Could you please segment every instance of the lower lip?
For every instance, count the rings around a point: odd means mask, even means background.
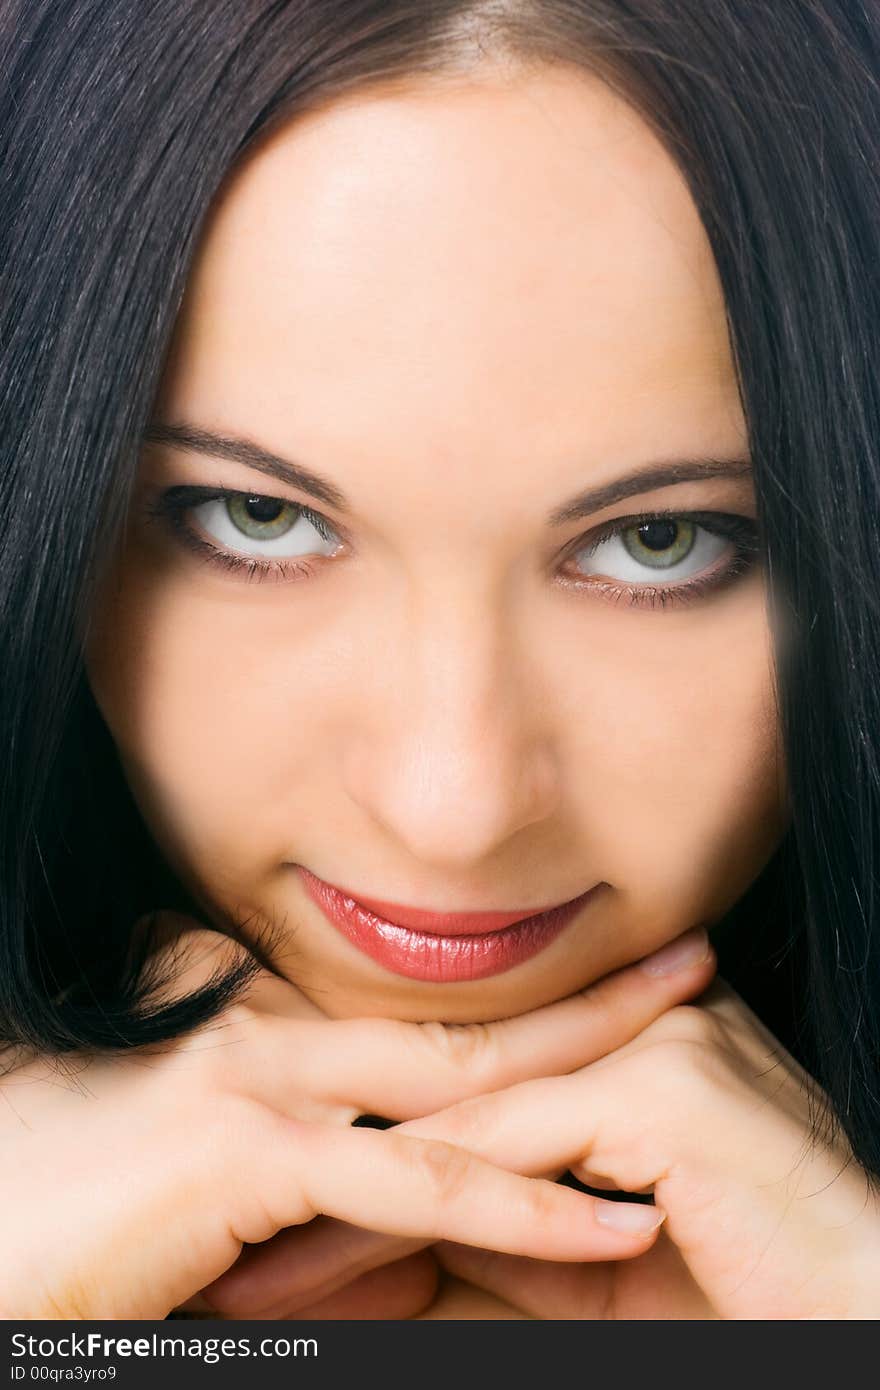
[[[478,980],[506,972],[545,949],[584,908],[602,885],[597,885],[577,899],[499,930],[473,935],[446,936],[409,929],[389,922],[377,916],[355,900],[300,867],[299,872],[306,891],[334,926],[365,954],[393,973],[422,981],[447,983]]]

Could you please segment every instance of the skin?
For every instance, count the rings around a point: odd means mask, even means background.
[[[715,967],[712,953],[676,972],[658,975],[642,962],[605,978],[589,991],[514,1019],[452,1031],[394,1019],[328,1019],[289,982],[258,968],[246,1001],[164,1045],[111,1054],[91,1051],[46,1057],[22,1048],[2,1049],[0,1200],[7,1215],[0,1275],[0,1315],[7,1319],[161,1318],[230,1270],[240,1277],[239,1255],[278,1254],[276,1240],[301,1224],[312,1239],[324,1229],[337,1249],[315,1251],[306,1280],[312,1301],[330,1286],[357,1284],[342,1297],[396,1318],[424,1310],[436,1285],[436,1262],[421,1247],[441,1239],[476,1243],[486,1249],[554,1260],[621,1260],[648,1249],[664,1213],[637,1206],[649,1229],[608,1225],[607,1217],[624,1209],[540,1178],[520,1176],[441,1140],[353,1126],[357,1115],[380,1112],[405,1122],[531,1078],[559,1074],[607,1053],[707,984]],[[191,993],[250,953],[217,932],[165,913],[157,955],[169,953],[177,969],[156,992],[157,1004]],[[361,1241],[380,1232],[380,1249],[345,1256],[339,1269],[339,1236]],[[64,1182],[58,1182],[59,1153],[64,1155]]]
[[[554,529],[546,515],[576,494],[662,460],[747,456],[719,282],[706,237],[681,174],[645,123],[597,79],[562,67],[376,86],[299,116],[262,141],[227,180],[203,230],[153,417],[241,436],[319,473],[351,499],[348,515],[241,463],[148,443],[140,461],[128,534],[109,560],[86,650],[88,677],[148,826],[215,926],[249,917],[283,926],[278,966],[325,1015],[467,1022],[511,1017],[563,997],[664,945],[692,925],[714,923],[752,882],[781,839],[787,817],[762,566],[688,603],[638,607],[627,594],[619,546],[578,558],[576,542],[605,522],[662,508],[756,515],[749,478],[706,479],[653,489]],[[303,893],[291,862],[351,892],[444,911],[544,908],[604,883],[600,896],[541,954],[491,979],[440,985],[388,972],[347,942]],[[158,490],[182,484],[226,487],[314,507],[334,531],[329,544],[301,520],[289,550],[312,550],[313,573],[253,581],[202,561],[144,512]],[[720,539],[698,573],[709,573],[734,547]],[[188,524],[217,540],[217,522],[203,511]],[[239,552],[259,554],[259,543],[241,534]]]
[[[226,1041],[170,1076],[202,1103],[258,1088],[295,1127],[280,1126],[301,1188],[293,1209],[262,1191],[258,1158],[235,1157],[235,1238],[200,1267],[182,1270],[179,1250],[151,1249],[148,1285],[162,1307],[199,1285],[182,1306],[233,1317],[502,1318],[827,1318],[875,1316],[880,1208],[845,1141],[811,1145],[810,1080],[723,980],[705,946],[672,976],[643,960],[695,926],[711,926],[740,896],[776,848],[789,820],[764,572],[759,563],[688,603],[639,604],[639,585],[678,583],[606,546],[585,554],[599,526],[661,509],[756,516],[748,476],[657,485],[554,528],[546,518],[574,495],[661,461],[745,458],[747,438],[711,250],[682,176],[644,122],[598,81],[565,66],[520,71],[487,67],[452,80],[388,83],[324,105],[265,137],[227,179],[205,226],[155,405],[155,422],[237,435],[307,466],[349,497],[350,512],[316,502],[332,540],[300,523],[287,572],[256,583],[199,559],[147,513],[164,488],[216,485],[308,506],[314,499],[244,464],[149,441],[142,452],[128,532],[108,561],[86,648],[88,676],[148,825],[216,929],[242,919],[276,925],[281,977],[263,975]],[[539,909],[604,884],[595,901],[540,955],[493,978],[462,984],[422,984],[383,969],[347,943],[304,894],[289,865],[299,863],[350,892],[440,910]],[[655,1207],[598,1206],[553,1181],[568,1169],[592,1187],[654,1193]],[[689,575],[719,572],[734,547],[719,539]],[[399,1122],[384,1135],[351,1126],[366,1109]],[[664,1224],[637,1235],[626,1210]],[[197,1211],[188,1192],[172,1194],[185,1216]],[[261,545],[240,532],[239,552],[257,554]],[[551,1179],[535,1199],[524,1181]],[[436,1020],[488,1026],[442,1030]],[[310,575],[293,567],[312,548]],[[180,1164],[155,1167],[178,1182]]]

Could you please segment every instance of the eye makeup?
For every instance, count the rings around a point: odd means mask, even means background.
[[[694,601],[727,588],[754,568],[759,555],[758,522],[751,516],[717,510],[682,511],[666,508],[614,518],[581,535],[566,547],[559,582],[563,587],[631,607],[667,607]],[[239,508],[246,504],[286,509],[291,515],[291,530],[300,520],[308,522],[322,540],[342,542],[337,531],[322,514],[307,506],[264,494],[220,487],[180,485],[158,491],[146,508],[147,519],[163,524],[174,539],[203,561],[247,581],[309,579],[330,556],[278,555],[278,516],[267,518],[275,553],[264,555],[237,552],[215,542],[189,524],[188,515],[215,501]],[[727,543],[715,564],[675,583],[656,583],[657,574],[680,567],[681,559],[668,567],[654,560],[677,543],[682,527],[688,545],[684,560],[710,538]],[[625,560],[632,569],[636,551],[649,561],[644,566],[646,582],[633,582],[598,573],[585,573],[574,561],[591,557],[611,540],[622,540]],[[257,538],[242,533],[243,542]],[[259,530],[260,520],[250,522]]]
[[[637,539],[625,548],[631,558],[634,546],[640,546],[647,556],[652,553],[645,542],[660,531],[658,554],[675,543],[668,535],[684,526],[693,542],[684,558],[699,546],[698,534],[728,542],[714,565],[675,583],[631,583],[599,575],[584,579],[564,574],[560,582],[570,589],[594,592],[601,598],[617,603],[624,599],[629,607],[661,607],[689,603],[729,587],[756,567],[760,552],[757,520],[748,515],[718,511],[679,511],[667,508],[610,520],[567,547],[567,556],[588,557],[595,554],[607,541],[636,534]],[[663,565],[646,566],[646,574],[662,572]]]
[[[298,556],[281,558],[237,553],[214,543],[193,529],[185,519],[190,512],[211,502],[274,504],[289,511],[292,516],[291,528],[300,519],[308,521],[320,537],[328,541],[338,537],[338,533],[320,513],[307,506],[283,498],[221,487],[178,485],[157,492],[145,508],[146,520],[163,525],[176,540],[208,564],[218,566],[248,581],[260,582],[267,579],[287,580],[296,577],[306,578],[312,575],[316,567],[314,560]]]

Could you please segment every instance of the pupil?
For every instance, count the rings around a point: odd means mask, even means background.
[[[273,499],[256,496],[247,497],[245,505],[247,512],[251,519],[258,522],[270,522],[277,519],[286,504]]]
[[[666,549],[673,545],[677,529],[677,522],[659,519],[643,523],[638,529],[640,542],[648,548],[659,551]]]

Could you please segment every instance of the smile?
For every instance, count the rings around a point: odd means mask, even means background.
[[[482,979],[507,971],[545,949],[597,893],[601,883],[571,901],[531,913],[503,912],[446,914],[424,909],[406,908],[376,899],[356,899],[297,865],[304,888],[329,921],[361,951],[393,973],[428,982],[449,983]]]

